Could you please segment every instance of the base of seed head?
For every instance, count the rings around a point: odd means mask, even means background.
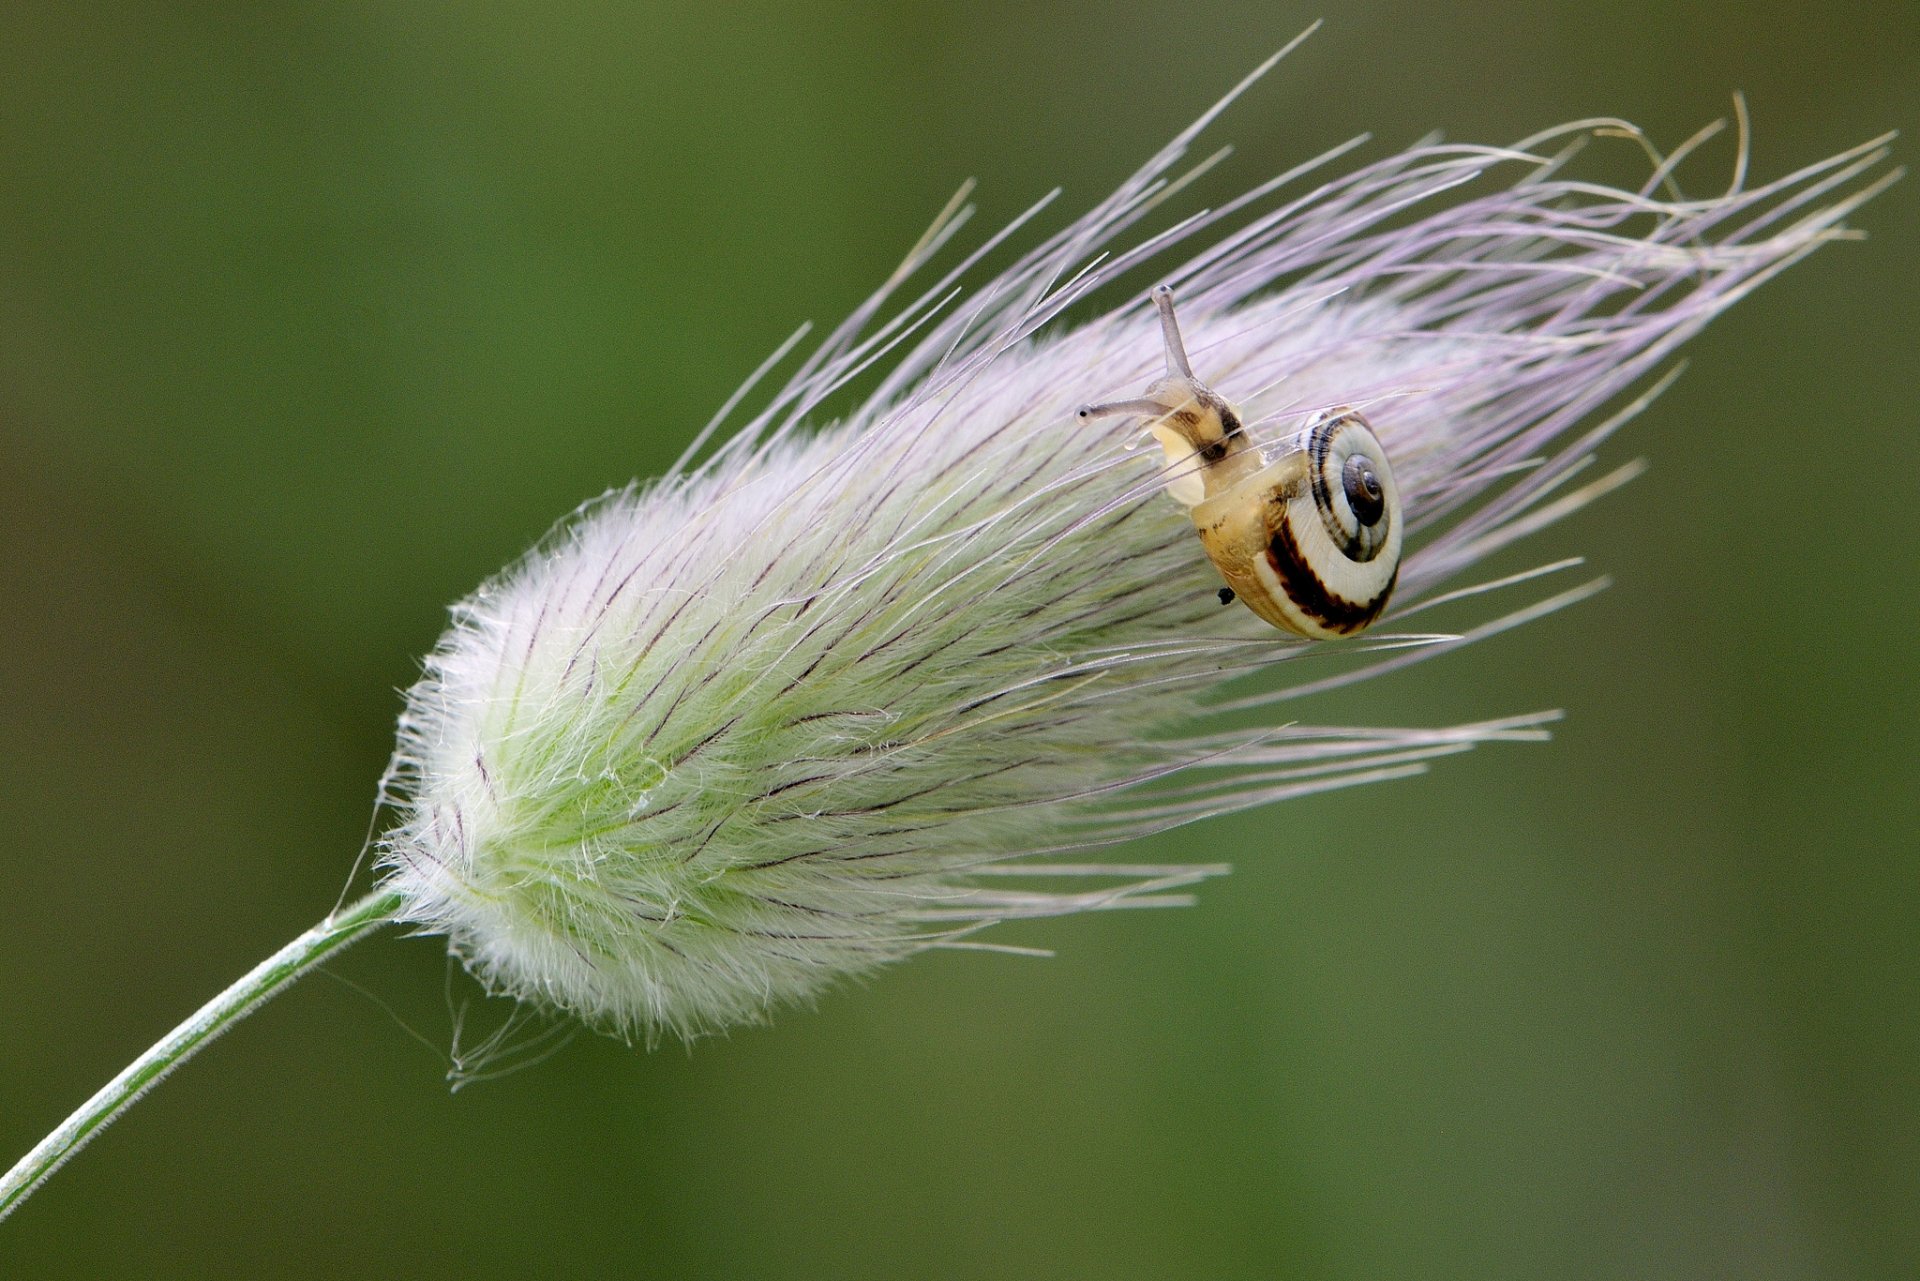
[[[1166,371],[1140,398],[1080,406],[1081,420],[1118,416],[1141,416],[1165,455],[1168,493],[1188,509],[1207,554],[1229,585],[1220,595],[1223,605],[1237,599],[1273,626],[1315,640],[1358,634],[1380,617],[1396,583],[1403,542],[1400,498],[1385,451],[1366,420],[1354,409],[1340,408],[1315,416],[1298,446],[1273,456],[1253,444],[1236,409],[1194,376],[1182,339],[1168,285],[1152,290],[1165,347]]]

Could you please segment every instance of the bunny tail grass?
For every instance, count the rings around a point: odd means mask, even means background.
[[[237,1022],[255,1011],[304,973],[376,929],[393,921],[404,903],[399,893],[378,891],[334,912],[260,963],[160,1039],[71,1114],[0,1179],[0,1219],[5,1219],[68,1159],[155,1084]]]

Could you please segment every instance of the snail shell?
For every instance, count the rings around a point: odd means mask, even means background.
[[[1377,438],[1357,413],[1345,410],[1322,418],[1309,429],[1303,448],[1293,449],[1191,507],[1190,513],[1208,555],[1240,600],[1268,623],[1318,640],[1354,634],[1368,627],[1384,609],[1396,583],[1402,544],[1399,497],[1391,469]]]
[[[1207,554],[1237,598],[1267,623],[1314,640],[1360,633],[1381,615],[1395,586],[1402,550],[1401,501],[1384,447],[1359,412],[1342,408],[1315,417],[1296,444],[1263,450],[1249,441],[1236,410],[1192,376],[1174,318],[1171,291],[1163,286],[1154,291],[1167,349],[1168,375],[1150,386],[1144,399],[1081,408],[1082,419],[1121,414],[1141,414],[1166,455],[1171,495],[1187,506]]]

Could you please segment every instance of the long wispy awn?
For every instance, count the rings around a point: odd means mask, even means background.
[[[1435,729],[1309,726],[1292,718],[1306,696],[1429,659],[1581,599],[1598,584],[1542,585],[1577,560],[1476,582],[1475,565],[1630,477],[1632,466],[1593,476],[1595,449],[1664,386],[1679,346],[1746,293],[1846,231],[1845,218],[1894,178],[1880,138],[1768,183],[1749,182],[1744,111],[1730,180],[1709,197],[1683,195],[1678,169],[1710,129],[1663,158],[1624,121],[1580,120],[1500,148],[1429,141],[1343,169],[1359,138],[1153,235],[1139,229],[1183,194],[1187,150],[1224,101],[1093,208],[979,282],[981,260],[1030,234],[1048,200],[963,255],[952,250],[969,212],[956,201],[891,278],[715,448],[761,378],[799,350],[797,333],[695,438],[670,474],[586,504],[523,560],[464,600],[402,716],[378,887],[282,950],[137,1061],[0,1182],[0,1215],[152,1081],[331,951],[390,921],[442,935],[485,985],[627,1035],[696,1034],[746,1021],[852,975],[931,947],[998,946],[986,927],[1014,918],[1175,903],[1219,867],[1106,862],[1104,851],[1152,832],[1309,793],[1400,777],[1481,743],[1540,739],[1546,714]],[[1645,182],[1626,190],[1581,179],[1580,150],[1595,141],[1651,156]],[[812,422],[834,393],[858,402],[835,423]],[[889,314],[909,278],[938,275]]]

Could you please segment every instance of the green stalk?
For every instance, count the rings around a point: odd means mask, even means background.
[[[330,915],[283,947],[225,989],[142,1054],[75,1111],[0,1179],[0,1219],[4,1219],[65,1161],[165,1075],[313,967],[394,918],[404,901],[398,893],[377,891]]]

